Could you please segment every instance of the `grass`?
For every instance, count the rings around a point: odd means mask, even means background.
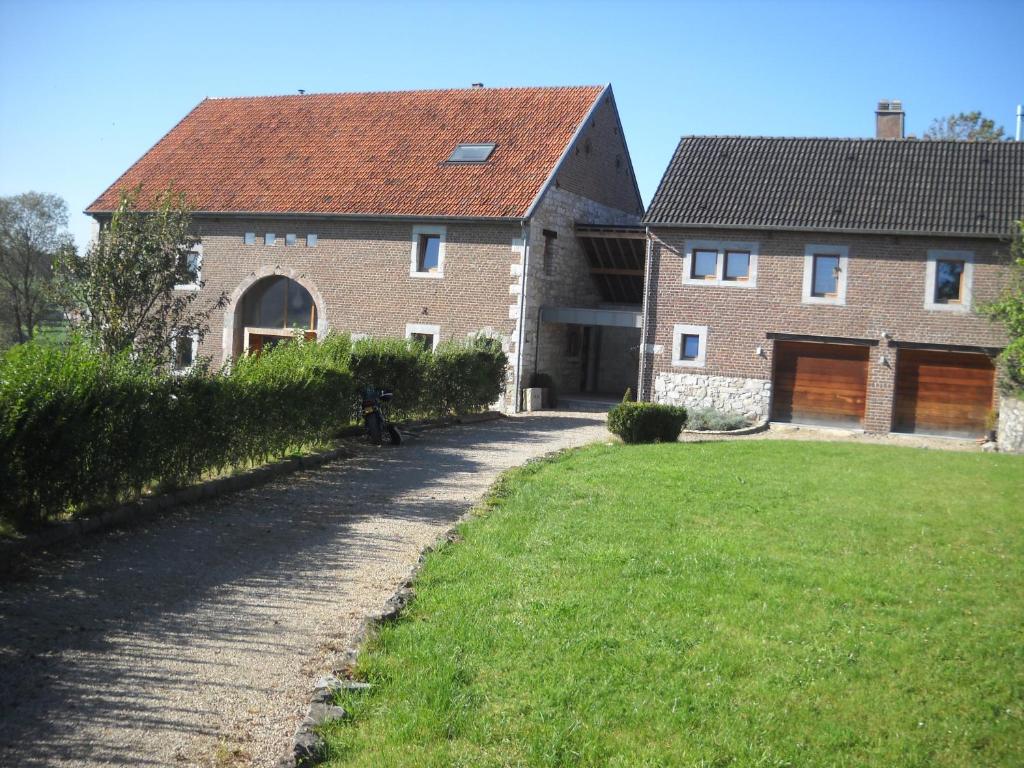
[[[462,526],[463,541],[430,555],[418,580],[416,599],[400,622],[383,627],[361,655],[355,672],[375,685],[369,693],[344,694],[339,701],[354,717],[325,728],[334,766],[1014,766],[1024,764],[1024,614],[1024,459],[1014,457],[831,443],[754,441],[644,446],[596,446],[510,473],[479,517]]]

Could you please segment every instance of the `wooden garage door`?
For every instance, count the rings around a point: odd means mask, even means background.
[[[859,427],[863,425],[866,399],[869,347],[865,346],[801,342],[776,342],[772,415],[772,420],[833,426]]]
[[[986,417],[993,404],[994,366],[987,356],[980,354],[904,349],[900,349],[898,355],[896,394],[894,409],[894,427],[895,431],[970,437],[984,435]]]

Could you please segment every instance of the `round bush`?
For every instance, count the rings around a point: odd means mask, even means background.
[[[675,442],[686,422],[686,408],[645,402],[622,402],[614,407],[608,415],[608,429],[628,444],[663,442]]]

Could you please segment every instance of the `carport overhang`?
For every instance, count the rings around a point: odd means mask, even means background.
[[[592,326],[631,328],[642,329],[642,312],[638,311],[591,308],[557,307],[541,307],[540,317],[543,322]]]

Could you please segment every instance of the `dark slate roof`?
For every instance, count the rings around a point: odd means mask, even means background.
[[[1000,237],[1011,233],[1013,221],[1024,217],[1024,142],[974,142],[816,138],[704,137],[683,137],[661,182],[645,218],[645,223],[687,226],[848,231]]]

